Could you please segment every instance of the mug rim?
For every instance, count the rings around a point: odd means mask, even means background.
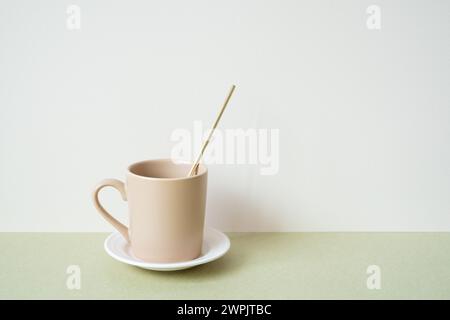
[[[130,164],[127,169],[127,173],[138,178],[149,180],[160,181],[175,181],[188,180],[192,179],[199,178],[207,174],[208,170],[207,166],[201,163],[199,164],[199,168],[203,168],[205,170],[202,173],[188,177],[168,178],[150,177],[141,175],[134,173],[131,169],[133,166],[145,163],[154,162],[170,162],[175,165],[182,164],[193,164],[193,162],[182,160],[174,160],[178,162],[175,162],[170,158],[162,158],[158,159],[151,159],[143,160]]]

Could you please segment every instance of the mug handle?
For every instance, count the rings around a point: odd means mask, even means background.
[[[124,182],[116,179],[105,179],[98,184],[94,190],[92,195],[92,199],[95,207],[100,214],[116,229],[117,229],[126,240],[129,243],[129,239],[128,228],[110,215],[100,203],[98,195],[101,189],[105,187],[113,187],[119,191],[124,201],[127,201],[127,199]]]

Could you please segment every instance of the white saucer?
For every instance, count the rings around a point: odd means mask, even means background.
[[[131,252],[129,243],[124,239],[120,233],[116,232],[108,236],[104,243],[104,247],[106,251],[110,256],[119,261],[127,264],[150,270],[161,271],[172,271],[186,269],[213,261],[223,256],[230,249],[230,240],[225,234],[217,230],[210,228],[206,228],[204,232],[204,238],[201,256],[193,260],[173,263],[152,263],[143,261],[133,256]]]

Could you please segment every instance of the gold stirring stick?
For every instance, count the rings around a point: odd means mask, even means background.
[[[188,177],[193,175],[196,174],[198,169],[199,163],[208,144],[221,118],[222,114],[223,114],[228,103],[234,91],[236,86],[234,85],[233,84],[226,99],[218,115],[210,132],[206,141],[204,142],[200,152],[196,160],[190,170],[188,174]]]

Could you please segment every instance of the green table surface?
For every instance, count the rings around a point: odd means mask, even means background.
[[[450,233],[230,233],[231,249],[225,256],[214,262],[187,270],[172,272],[161,272],[149,271],[126,265],[110,258],[102,248],[106,233],[0,233],[0,299],[237,299],[432,299],[450,299]],[[69,276],[66,272],[69,265],[78,265],[81,271],[81,288],[70,290],[65,283]],[[378,265],[381,271],[381,289],[368,289],[366,282],[368,277],[367,268],[371,265]]]

